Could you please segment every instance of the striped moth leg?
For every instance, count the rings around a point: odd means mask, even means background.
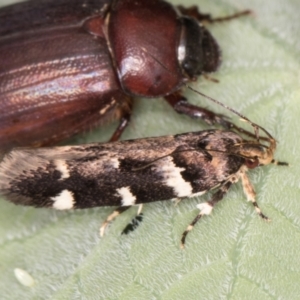
[[[194,219],[183,233],[182,235],[181,242],[181,248],[183,249],[185,244],[185,240],[187,235],[193,228],[203,215],[207,215],[211,214],[213,208],[218,202],[222,200],[224,196],[227,192],[234,181],[236,181],[236,177],[235,177],[230,181],[228,181],[220,187],[218,191],[213,195],[211,200],[207,202],[203,203],[197,205],[197,208],[201,210],[200,211],[199,213]]]
[[[143,209],[143,204],[139,204],[137,214],[131,221],[130,223],[126,225],[126,226],[123,230],[121,234],[129,234],[129,233],[134,231],[139,225],[142,222],[143,218],[142,207]]]
[[[242,167],[239,172],[239,176],[241,179],[242,184],[244,192],[249,202],[250,201],[251,201],[255,209],[255,210],[261,218],[267,221],[271,221],[270,220],[267,216],[263,214],[257,203],[255,198],[256,196],[255,190],[254,189],[246,173],[247,169],[244,167]]]
[[[252,185],[246,173],[248,167],[243,166],[236,175],[231,177],[230,180],[220,187],[218,191],[214,194],[211,200],[205,203],[198,204],[197,207],[200,211],[198,215],[194,219],[184,232],[181,239],[181,248],[183,249],[185,244],[185,240],[188,233],[192,230],[195,225],[203,215],[207,215],[211,214],[213,208],[218,202],[222,200],[224,196],[227,192],[232,184],[237,182],[240,178],[241,179],[243,190],[247,197],[248,201],[251,201],[256,211],[261,218],[267,221],[271,221],[267,216],[263,214],[257,203],[255,198],[256,194]]]
[[[143,218],[143,213],[139,213],[141,214],[137,214],[131,221],[123,230],[121,234],[123,235],[124,234],[128,234],[134,231],[139,225],[142,222]]]
[[[110,223],[118,216],[122,213],[130,208],[132,206],[120,206],[109,215],[106,220],[105,220],[100,228],[100,237],[103,237],[104,235],[105,230],[109,223]]]
[[[105,232],[106,227],[115,219],[122,213],[129,209],[129,208],[133,206],[121,206],[119,207],[111,213],[103,223],[100,228],[100,237],[103,237]],[[141,221],[142,221],[143,217],[142,210],[143,204],[140,204],[138,208],[137,214],[135,218],[123,229],[122,234],[127,234],[130,232],[135,230],[138,226]]]

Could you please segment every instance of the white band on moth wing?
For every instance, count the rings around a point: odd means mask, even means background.
[[[53,208],[60,210],[71,209],[74,207],[75,200],[72,192],[68,190],[63,190],[60,194],[56,196],[51,198],[53,201]]]
[[[136,200],[136,196],[133,195],[130,190],[130,186],[126,186],[128,187],[124,187],[116,189],[117,193],[121,196],[122,206],[131,206],[135,204]]]
[[[61,179],[65,179],[70,177],[70,175],[69,171],[68,166],[64,160],[55,160],[54,163],[56,167],[56,168],[61,174]]]
[[[174,192],[175,193],[177,197],[188,197],[192,195],[193,188],[189,182],[185,181],[181,174],[181,172],[185,171],[185,168],[183,168],[177,167],[170,157],[168,157],[164,160],[158,162],[160,163],[157,166],[157,171],[162,175],[164,179],[164,183],[169,187],[173,188]]]
[[[110,158],[109,162],[108,160],[109,163],[113,168],[118,169],[120,165],[120,162],[118,158]]]

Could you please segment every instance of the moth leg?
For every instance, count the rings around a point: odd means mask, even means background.
[[[209,14],[204,14],[200,12],[197,6],[193,6],[186,8],[182,6],[176,6],[183,15],[187,15],[196,19],[200,22],[206,22],[211,23],[227,21],[237,18],[241,17],[242,16],[247,15],[252,13],[251,10],[247,10],[239,12],[236,13],[225,17],[214,18]]]
[[[176,199],[172,199],[172,201],[174,204],[174,206],[176,206],[180,203],[182,199],[180,198],[174,198]]]
[[[111,137],[109,141],[112,142],[118,141],[123,133],[125,129],[126,129],[130,122],[132,113],[133,103],[131,99],[129,99],[120,109],[119,115],[118,117],[120,121],[118,126]]]
[[[270,221],[270,220],[267,216],[263,214],[256,201],[256,193],[245,171],[246,170],[241,170],[240,175],[244,192],[246,194],[248,201],[251,201],[256,211],[260,217],[268,221]]]
[[[127,234],[134,231],[139,225],[139,223],[141,223],[143,219],[143,214],[142,212],[143,204],[139,204],[137,214],[131,221],[123,230],[121,234]]]
[[[106,220],[105,220],[100,228],[100,237],[103,237],[104,235],[105,230],[109,223],[111,222],[119,215],[130,208],[132,206],[121,206],[114,210],[112,214],[109,215]]]
[[[207,80],[215,83],[219,83],[220,81],[219,80],[215,78],[210,76],[211,75],[205,74],[203,74],[203,77]]]
[[[213,195],[211,200],[207,202],[198,204],[197,207],[200,211],[199,213],[190,224],[182,234],[181,243],[180,247],[183,249],[185,244],[185,240],[187,235],[193,228],[203,215],[207,215],[211,214],[213,208],[218,202],[222,200],[224,196],[227,192],[233,182],[229,181],[222,185],[217,192]]]

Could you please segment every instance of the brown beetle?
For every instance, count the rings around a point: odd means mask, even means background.
[[[111,140],[117,140],[129,122],[134,96],[155,97],[163,96],[177,112],[204,119],[208,123],[220,123],[228,127],[229,122],[207,110],[190,104],[179,92],[183,84],[196,79],[199,75],[215,71],[220,64],[220,50],[215,40],[199,20],[203,19],[211,20],[208,15],[202,15],[195,9],[176,8],[163,0],[33,0],[0,8],[0,148],[4,149],[12,147],[29,145],[38,146],[52,144],[106,122],[112,119],[119,119],[120,123]]]

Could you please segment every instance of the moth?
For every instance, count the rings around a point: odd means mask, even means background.
[[[276,148],[276,141],[266,130],[255,124],[258,129],[262,129],[268,135],[262,139],[245,139],[235,132],[214,129],[168,136],[130,140],[104,144],[92,144],[34,149],[30,148],[17,148],[6,154],[0,164],[0,194],[4,195],[6,199],[16,204],[33,206],[54,208],[59,210],[72,209],[81,209],[102,206],[119,206],[116,210],[110,215],[104,223],[101,230],[102,235],[107,224],[122,212],[134,205],[162,200],[177,199],[184,200],[215,190],[210,200],[197,206],[200,212],[186,229],[181,238],[181,246],[184,246],[186,236],[200,218],[211,213],[214,207],[224,196],[232,185],[240,180],[246,197],[253,205],[260,217],[268,219],[262,212],[257,204],[254,189],[247,175],[247,170],[273,163],[278,164],[286,164],[277,162],[273,159]]]

